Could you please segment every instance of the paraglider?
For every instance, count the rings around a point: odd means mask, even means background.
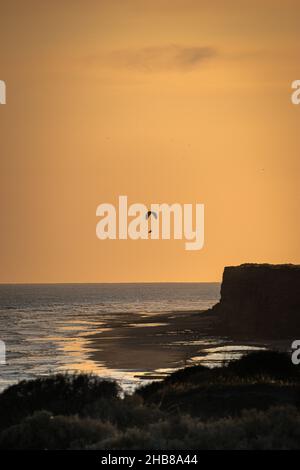
[[[152,215],[156,218],[154,219],[157,219],[157,213],[153,211],[147,211],[146,216],[146,220],[149,220]],[[151,228],[148,232],[149,233],[153,232],[152,231]]]
[[[128,206],[127,196],[123,195],[119,197],[119,206],[116,208],[113,204],[107,203],[103,203],[98,206],[96,210],[96,216],[101,218],[97,221],[96,230],[96,235],[99,240],[126,240],[129,238],[133,240],[167,240],[173,239],[178,240],[185,239],[185,250],[201,250],[204,245],[204,204],[196,203],[193,211],[193,204],[182,204],[177,203],[169,204],[165,203],[159,204],[150,204],[150,211],[145,204],[135,203]]]

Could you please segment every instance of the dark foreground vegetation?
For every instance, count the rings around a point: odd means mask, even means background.
[[[57,375],[32,381],[24,381],[5,390],[0,396],[0,449],[300,449],[300,368],[292,364],[289,354],[265,351],[252,353],[221,368],[211,369],[201,366],[191,367],[177,371],[164,380],[141,387],[131,396],[120,397],[120,389],[116,382],[104,380],[92,375]]]

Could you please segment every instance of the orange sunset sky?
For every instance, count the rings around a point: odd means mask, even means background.
[[[0,105],[0,185],[1,191],[0,282],[124,282],[161,281],[220,281],[224,266],[246,262],[300,263],[299,228],[300,107],[291,103],[291,83],[300,77],[300,4],[298,0],[227,0],[66,0],[0,1],[0,78],[7,84],[7,105]],[[200,251],[184,251],[184,241],[101,241],[96,238],[96,207],[103,202],[116,203],[120,194],[128,195],[129,203],[205,203],[205,247]]]

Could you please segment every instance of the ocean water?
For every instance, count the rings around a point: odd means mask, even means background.
[[[122,341],[122,329],[129,325],[133,328],[142,326],[137,322],[142,318],[146,319],[142,327],[149,328],[160,324],[160,319],[168,312],[177,313],[206,310],[218,302],[220,293],[220,283],[162,283],[160,284],[63,284],[41,285],[0,285],[0,340],[4,341],[6,346],[6,365],[0,364],[0,390],[23,379],[29,379],[61,371],[88,371],[104,376],[118,379],[125,389],[139,382],[144,365],[139,364],[135,367],[126,363],[126,346],[119,350],[117,342]],[[213,346],[218,347],[218,341],[211,340]],[[152,323],[147,323],[147,317],[152,318]],[[113,363],[106,359],[112,355]],[[170,360],[170,371],[174,368]],[[140,377],[135,376],[138,370]],[[114,331],[118,331],[118,335],[114,335]],[[157,320],[153,323],[154,315]],[[149,367],[145,371],[149,374]]]

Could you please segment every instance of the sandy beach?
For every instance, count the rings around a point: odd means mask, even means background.
[[[210,316],[205,313],[193,312],[175,312],[171,313],[139,317],[132,315],[123,316],[118,324],[109,324],[101,333],[93,335],[89,344],[92,350],[91,359],[97,362],[104,362],[108,369],[121,369],[134,370],[142,376],[154,375],[160,375],[169,370],[183,366],[198,352],[200,343],[203,349],[211,343],[208,338],[212,323]]]
[[[135,376],[141,379],[156,379],[161,378],[175,369],[200,363],[212,366],[220,365],[234,357],[238,357],[244,352],[251,349],[276,347],[277,349],[286,350],[289,345],[289,341],[271,342],[267,340],[254,341],[227,337],[216,334],[215,323],[215,317],[209,312],[186,312],[182,311],[155,315],[146,315],[138,318],[133,314],[123,315],[119,322],[108,323],[101,333],[91,335],[88,346],[90,350],[90,358],[97,363],[101,363],[108,369],[124,370],[135,372]]]

